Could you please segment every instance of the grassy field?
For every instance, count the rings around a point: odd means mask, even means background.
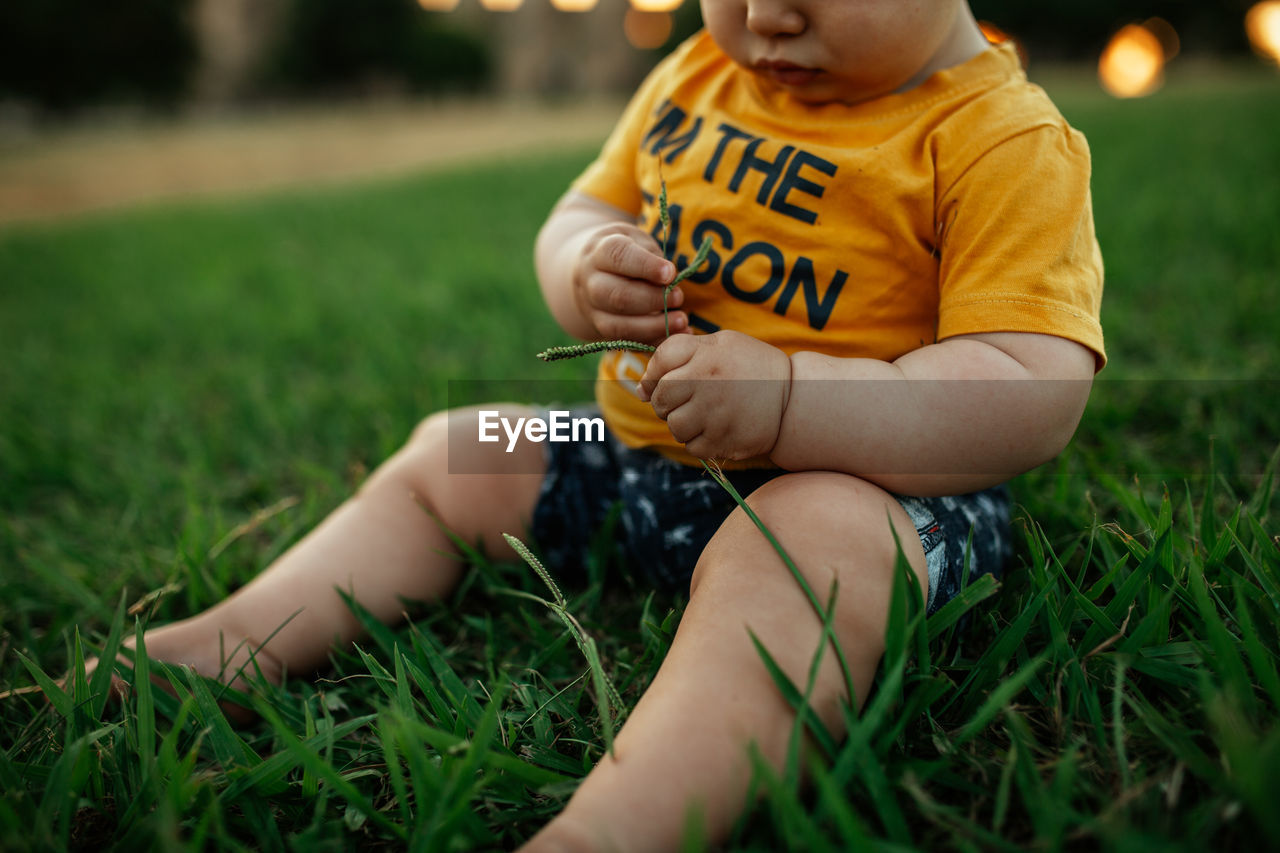
[[[807,788],[790,773],[760,772],[761,805],[742,821],[727,849],[1040,849],[1190,850],[1280,846],[1280,551],[1272,475],[1280,432],[1280,252],[1279,85],[1275,80],[1175,89],[1137,103],[1064,93],[1061,106],[1094,147],[1096,217],[1108,270],[1104,315],[1110,357],[1076,441],[1059,461],[1016,480],[1018,553],[1000,588],[977,587],[943,615],[895,621],[878,687],[844,743],[816,759]],[[449,378],[584,378],[590,364],[539,365],[530,354],[563,338],[543,310],[529,264],[533,237],[545,213],[590,151],[457,173],[199,206],[176,206],[0,232],[0,691],[30,685],[114,644],[141,619],[169,620],[208,606],[249,578],[333,507],[430,412],[447,404]],[[549,594],[527,567],[479,563],[452,603],[397,629],[374,628],[360,649],[335,654],[332,671],[255,695],[262,722],[231,729],[207,684],[170,672],[179,700],[139,684],[124,705],[104,703],[100,683],[73,683],[50,704],[26,693],[0,701],[0,848],[326,849],[400,847],[446,850],[510,848],[553,814],[603,749],[607,721],[581,651],[551,609],[510,592]],[[567,606],[598,643],[602,670],[630,703],[649,681],[668,644],[683,602],[600,581],[571,591]],[[978,608],[963,643],[953,621],[969,606]]]

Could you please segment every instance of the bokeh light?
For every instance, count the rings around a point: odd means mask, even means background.
[[[670,36],[673,28],[673,18],[668,12],[646,12],[632,7],[627,10],[624,20],[624,31],[629,44],[639,49],[655,49],[662,46]]]
[[[1010,36],[1003,30],[991,22],[983,20],[978,22],[979,27],[987,41],[993,44],[1000,44],[1009,40]]]
[[[630,0],[631,7],[636,10],[642,12],[669,12],[678,8],[681,4],[683,0]]]
[[[1028,66],[1028,54],[1022,42],[990,21],[978,21],[979,28],[988,42],[994,45],[1010,43],[1014,46],[1018,54],[1021,65],[1025,70]]]
[[[1103,51],[1098,66],[1098,75],[1103,88],[1113,96],[1123,98],[1142,97],[1155,91],[1163,84],[1163,69],[1165,62],[1165,54],[1160,38],[1142,25],[1131,24],[1124,27],[1114,35]]]
[[[597,0],[551,0],[553,7],[560,11],[571,12],[586,12],[592,10],[597,4]]]
[[[438,11],[442,12],[453,11],[458,6],[459,0],[416,0],[421,8],[428,11]]]
[[[1255,51],[1271,61],[1280,63],[1280,0],[1265,0],[1251,7],[1245,17],[1245,27],[1249,41]]]
[[[519,8],[522,4],[523,0],[480,0],[482,6],[486,9],[492,11],[513,11]]]
[[[1180,39],[1174,27],[1165,19],[1158,17],[1152,17],[1143,22],[1142,27],[1148,31],[1158,39],[1162,48],[1163,58],[1166,64],[1180,53]]]

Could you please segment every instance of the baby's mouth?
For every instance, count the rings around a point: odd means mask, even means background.
[[[788,87],[802,87],[812,82],[822,73],[820,69],[803,66],[784,61],[772,60],[763,60],[755,63],[754,68],[758,73],[780,85]]]

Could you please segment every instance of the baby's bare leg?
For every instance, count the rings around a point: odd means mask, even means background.
[[[723,840],[744,807],[751,772],[746,747],[752,740],[775,768],[784,762],[794,717],[765,668],[747,633],[750,627],[794,683],[803,686],[821,633],[821,623],[794,578],[744,513],[738,510],[728,519],[701,556],[692,581],[690,600],[666,661],[615,740],[615,758],[605,757],[584,781],[564,811],[527,845],[527,850],[678,850],[690,807],[698,809],[710,840]],[[881,654],[896,551],[886,520],[891,517],[909,561],[925,585],[924,553],[911,522],[894,499],[876,487],[847,475],[814,472],[782,476],[756,492],[749,500],[825,602],[833,577],[840,581],[835,627],[851,667],[858,700],[866,695]],[[836,733],[841,732],[839,705],[847,697],[835,656],[827,649],[812,702],[826,724]]]
[[[508,454],[504,444],[478,444],[475,429],[461,430],[453,451],[454,470],[479,473],[451,473],[448,442],[449,418],[475,417],[472,409],[426,418],[403,447],[372,474],[357,493],[241,590],[200,614],[146,633],[148,655],[167,662],[189,664],[205,675],[230,681],[252,653],[266,678],[278,682],[284,669],[302,673],[323,664],[332,645],[348,643],[360,635],[359,625],[335,588],[344,589],[381,621],[391,622],[403,613],[403,599],[432,601],[452,591],[464,568],[450,542],[430,515],[468,542],[481,543],[490,556],[512,558],[501,532],[523,533],[531,517],[545,469],[542,445],[523,442]],[[493,405],[507,416],[527,416],[533,413],[521,407]]]

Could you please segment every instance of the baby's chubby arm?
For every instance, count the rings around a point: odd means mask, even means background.
[[[535,266],[545,299],[553,316],[566,332],[583,340],[626,339],[655,344],[667,334],[663,314],[663,289],[676,275],[675,265],[664,258],[656,241],[636,224],[627,212],[572,190],[559,201],[539,233],[535,246]],[[672,333],[688,329],[687,317],[682,311],[672,310],[669,318]],[[668,297],[668,306],[674,308],[683,303],[683,293],[677,286]]]
[[[1070,439],[1086,404],[1096,361],[1088,349],[1064,338],[1030,333],[994,333],[959,336],[917,349],[892,363],[870,359],[844,359],[803,351],[788,357],[777,349],[740,333],[721,332],[711,336],[675,336],[658,348],[642,380],[640,391],[692,454],[705,458],[738,459],[767,454],[777,466],[790,470],[835,470],[859,476],[893,492],[918,495],[958,494],[991,486],[1053,458]],[[726,383],[702,381],[733,378],[757,381]]]

